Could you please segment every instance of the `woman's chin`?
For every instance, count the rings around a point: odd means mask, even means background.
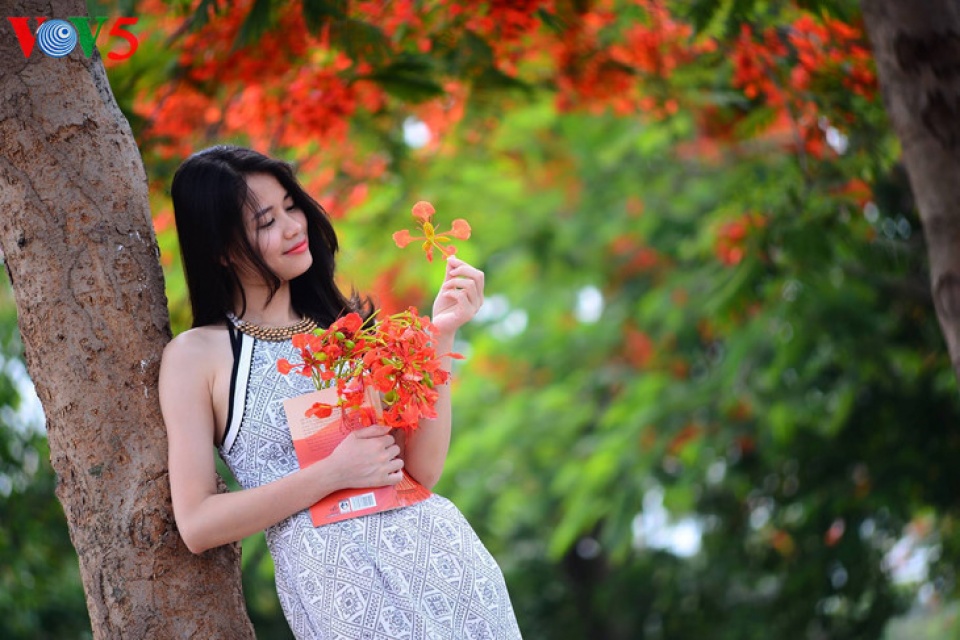
[[[309,252],[296,257],[300,259],[297,262],[296,266],[291,265],[289,280],[305,274],[309,270],[313,263],[313,259]]]

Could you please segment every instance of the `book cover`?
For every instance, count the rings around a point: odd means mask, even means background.
[[[283,404],[300,468],[304,468],[328,456],[350,432],[350,426],[341,420],[335,387],[330,387],[285,400]],[[309,509],[314,526],[319,526],[359,516],[411,505],[423,500],[432,495],[430,491],[418,483],[404,471],[403,478],[398,484],[372,488],[350,488],[337,491],[327,495]],[[332,415],[326,418],[306,417],[306,411],[317,402],[325,403],[335,407]],[[375,388],[367,388],[365,405],[372,407],[378,416],[382,416],[380,400]]]

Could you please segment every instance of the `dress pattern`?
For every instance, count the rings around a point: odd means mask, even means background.
[[[266,530],[266,540],[275,564],[278,598],[295,637],[305,640],[515,640],[521,637],[500,569],[458,509],[444,497],[435,494],[426,500],[411,506],[314,527],[306,509]],[[296,360],[297,352],[289,341],[268,342],[241,335],[231,410],[234,415],[219,453],[243,488],[256,487],[294,472],[298,466],[281,401],[312,390],[311,380],[299,375],[281,376],[275,366],[280,357]]]

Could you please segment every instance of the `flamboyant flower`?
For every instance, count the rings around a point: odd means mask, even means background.
[[[471,232],[470,226],[465,219],[455,219],[451,224],[451,230],[446,232],[439,232],[430,220],[435,213],[435,209],[431,203],[424,201],[419,201],[412,207],[412,213],[423,235],[414,237],[409,230],[404,229],[393,234],[393,238],[398,247],[403,248],[414,241],[423,240],[422,246],[428,261],[433,261],[433,249],[435,248],[446,258],[455,254],[456,248],[450,243],[452,238],[464,240],[469,239]]]
[[[321,419],[326,418],[332,415],[334,407],[329,404],[316,402],[304,413],[308,417],[313,417]]]

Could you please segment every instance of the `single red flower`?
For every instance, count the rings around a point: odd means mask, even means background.
[[[451,230],[447,232],[438,232],[431,220],[436,211],[431,203],[424,201],[419,201],[412,207],[412,212],[423,235],[414,237],[409,230],[396,231],[392,236],[395,243],[399,248],[403,248],[415,240],[423,240],[422,246],[428,261],[433,261],[433,250],[436,249],[446,258],[456,253],[456,247],[450,244],[452,238],[464,240],[469,239],[471,232],[470,226],[465,219],[457,219],[453,221]]]
[[[316,402],[306,411],[305,415],[308,417],[313,417],[321,419],[326,418],[332,415],[333,409],[333,405],[317,402]]]
[[[351,335],[356,333],[361,328],[363,321],[358,313],[353,312],[337,320],[337,324],[340,330]]]

